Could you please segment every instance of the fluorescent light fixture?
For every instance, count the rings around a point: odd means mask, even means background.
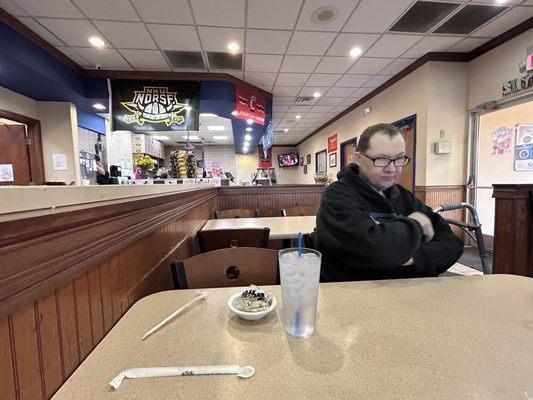
[[[250,136],[252,135],[246,134],[244,137],[244,138],[246,141],[250,141],[252,137]]]
[[[213,136],[213,139],[216,140],[227,140],[228,138],[228,136],[218,136],[217,135]]]
[[[234,53],[238,51],[239,51],[240,47],[238,43],[234,42],[230,42],[229,44],[228,42],[227,48],[230,52]]]
[[[225,129],[225,127],[220,125],[208,125],[207,128],[210,131],[224,131]]]
[[[199,140],[199,137],[196,135],[191,135],[189,136],[185,135],[181,137],[184,139],[195,140]]]
[[[88,39],[90,44],[94,46],[95,47],[104,47],[105,45],[105,41],[99,37],[95,36],[93,36]]]
[[[160,140],[169,140],[171,139],[167,136],[158,136],[154,135],[156,136],[152,136],[153,139]]]
[[[297,115],[296,114],[295,119],[299,120],[297,119],[301,119],[301,115]]]
[[[313,93],[313,97],[316,98],[320,97],[322,95],[321,92],[318,91]]]
[[[252,125],[254,121],[251,119],[247,119],[246,121],[248,125]]]
[[[203,117],[218,117],[218,115],[211,113],[200,113],[199,115]]]
[[[105,110],[106,108],[103,104],[99,103],[95,103],[94,105],[93,103],[93,108],[97,109],[98,110]]]
[[[286,128],[285,127],[284,132],[288,132],[289,130],[290,129]]]
[[[230,113],[234,116],[237,116],[239,113],[235,110]]]
[[[248,132],[250,132],[254,130],[250,127],[247,127],[245,130]]]
[[[361,55],[363,51],[360,47],[355,47],[350,50],[349,54],[351,58],[355,58]]]

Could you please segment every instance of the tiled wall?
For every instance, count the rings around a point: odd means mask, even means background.
[[[89,130],[78,126],[78,151],[84,151],[90,153],[95,154],[95,145],[98,140],[98,133]],[[102,137],[102,152],[103,156],[101,155],[102,160],[105,165],[106,156],[105,158],[106,150],[106,142],[105,137]]]
[[[212,161],[217,161],[221,163],[221,168],[226,172],[230,172],[234,177],[236,174],[236,157],[235,150],[234,146],[210,146],[206,145],[208,146],[204,146],[204,155],[206,170],[210,170],[212,166]]]
[[[109,165],[118,165],[122,167],[122,176],[133,176],[132,160],[132,147],[131,132],[127,131],[116,131],[114,132],[107,132],[106,139],[109,151],[108,152],[107,158]]]

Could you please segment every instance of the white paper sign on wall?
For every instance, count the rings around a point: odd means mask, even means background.
[[[66,154],[53,154],[52,158],[53,164],[53,170],[56,171],[60,171],[67,170],[67,161]]]
[[[0,182],[13,182],[14,180],[13,165],[11,164],[0,164]]]

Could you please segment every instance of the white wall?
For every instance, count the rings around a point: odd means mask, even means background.
[[[0,110],[8,111],[36,119],[38,119],[37,105],[37,101],[22,95],[0,86]]]
[[[299,183],[300,169],[303,167],[293,167],[279,168],[278,161],[278,154],[286,153],[297,150],[295,148],[283,147],[272,147],[272,166],[275,170],[278,185],[279,184],[292,184]],[[251,176],[257,172],[258,164],[258,155],[257,150],[251,154],[236,154],[237,178],[237,183],[242,182],[251,182]]]
[[[221,167],[224,172],[230,172],[234,176],[236,176],[236,158],[235,149],[233,145],[204,145],[203,148],[205,164],[206,171],[211,170],[213,162],[221,162]]]

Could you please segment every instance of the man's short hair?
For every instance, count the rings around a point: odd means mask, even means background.
[[[371,138],[377,133],[382,133],[387,135],[391,138],[401,133],[399,129],[393,125],[385,123],[379,123],[374,125],[373,125],[366,128],[361,135],[358,141],[357,148],[358,152],[366,153],[369,147],[369,143]]]

